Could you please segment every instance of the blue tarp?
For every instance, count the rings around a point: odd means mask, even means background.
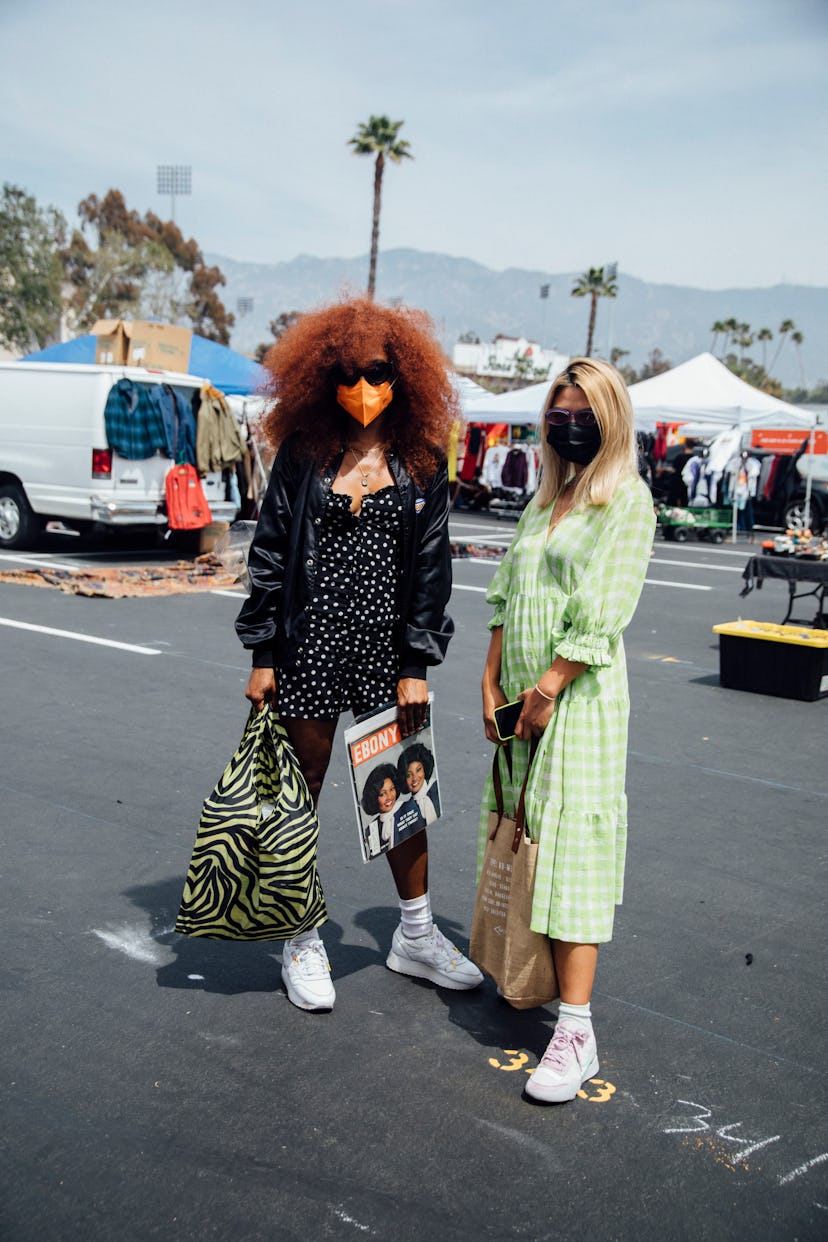
[[[209,380],[218,390],[231,395],[247,395],[258,391],[265,378],[264,370],[250,359],[227,347],[205,339],[193,333],[188,373]],[[96,336],[89,334],[28,355],[20,361],[26,362],[55,362],[93,364],[95,359]]]

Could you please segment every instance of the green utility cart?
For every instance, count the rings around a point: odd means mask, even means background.
[[[657,521],[665,541],[686,542],[692,533],[700,540],[705,540],[715,543],[722,543],[732,526],[732,509],[709,507],[680,507],[661,504],[657,511]]]

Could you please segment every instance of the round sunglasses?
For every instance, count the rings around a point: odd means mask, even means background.
[[[557,426],[563,426],[570,422],[582,427],[590,427],[595,425],[597,420],[592,409],[586,408],[573,411],[553,407],[545,411],[544,417],[549,424]]]
[[[339,364],[333,368],[333,373],[336,383],[348,387],[354,386],[359,382],[360,378],[364,378],[368,384],[375,387],[387,382],[391,382],[395,376],[395,368],[391,362],[383,360],[378,360],[368,364],[364,367],[351,369]]]

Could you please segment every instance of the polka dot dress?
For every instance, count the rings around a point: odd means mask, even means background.
[[[359,515],[351,512],[351,496],[329,491],[320,530],[315,588],[308,605],[308,633],[295,666],[278,674],[278,706],[282,716],[306,719],[333,718],[350,709],[358,716],[396,700],[398,661],[396,637],[396,584],[401,561],[402,502],[396,487],[390,485],[364,497]]]

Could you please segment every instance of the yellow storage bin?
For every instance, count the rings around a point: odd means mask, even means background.
[[[715,625],[712,630],[720,636],[720,682],[723,687],[812,702],[828,695],[828,631],[797,626],[741,620]]]

